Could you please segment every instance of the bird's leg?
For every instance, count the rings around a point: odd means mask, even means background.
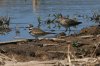
[[[37,44],[38,40],[38,37],[36,35],[35,37],[35,41]]]
[[[75,29],[74,32],[74,34],[77,34],[77,30],[76,32],[77,29]]]
[[[38,36],[35,36],[35,40],[38,40]]]
[[[69,35],[71,31],[70,26],[69,28],[68,32],[69,30],[68,35]]]
[[[67,32],[68,28],[66,28],[65,32]]]

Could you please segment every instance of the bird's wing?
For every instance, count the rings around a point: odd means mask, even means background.
[[[31,33],[37,35],[35,34],[40,35],[45,33],[42,29],[38,28],[33,28]]]

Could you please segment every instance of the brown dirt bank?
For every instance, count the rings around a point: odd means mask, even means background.
[[[87,35],[89,34],[94,35],[100,34],[100,26],[90,26],[92,27],[85,28],[80,31],[80,34]]]
[[[0,52],[6,55],[11,58],[13,57],[18,61],[22,61],[22,62],[26,61],[37,60],[43,61],[41,60],[49,60],[58,59],[62,59],[66,58],[68,45],[69,43],[71,46],[71,50],[70,50],[74,56],[80,58],[85,57],[89,57],[94,56],[92,57],[100,56],[100,51],[99,53],[100,48],[99,43],[100,45],[100,29],[99,29],[100,27],[94,26],[96,27],[92,26],[94,27],[90,27],[82,30],[79,35],[66,36],[64,37],[55,38],[56,40],[51,39],[47,39],[35,40],[33,39],[29,41],[25,42],[19,42],[15,44],[14,43],[10,44],[0,45]],[[93,35],[90,35],[91,34]]]

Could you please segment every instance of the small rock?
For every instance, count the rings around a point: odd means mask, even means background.
[[[98,34],[97,37],[100,37],[100,34]]]

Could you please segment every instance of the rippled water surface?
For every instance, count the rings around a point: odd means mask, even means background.
[[[41,19],[45,19],[48,15],[49,14],[62,13],[64,16],[69,15],[70,15],[70,18],[74,18],[75,15],[87,15],[91,16],[93,11],[95,11],[96,9],[96,11],[100,10],[100,0],[0,0],[0,16],[10,16],[11,18],[11,22],[9,23],[24,23],[22,24],[17,24],[17,26],[21,27],[25,27],[30,23],[35,25],[33,26],[37,26],[38,22],[37,21],[37,17],[40,16],[43,18]],[[4,35],[0,35],[0,41],[5,41],[14,39],[14,38],[16,35],[15,30],[16,24],[10,24],[10,28],[12,28],[12,31]],[[95,24],[95,23],[90,21],[86,19],[80,18],[77,19],[82,22],[84,23],[80,25],[79,25],[77,29],[78,30],[79,30],[85,27],[90,26]],[[29,34],[27,29],[23,28],[18,29],[20,30],[20,37],[23,38],[35,38],[33,37]],[[46,31],[49,30],[46,26],[45,28],[43,24],[42,29]],[[62,32],[60,30],[55,28],[57,30],[56,33]],[[61,29],[62,30],[64,30],[63,26]]]

